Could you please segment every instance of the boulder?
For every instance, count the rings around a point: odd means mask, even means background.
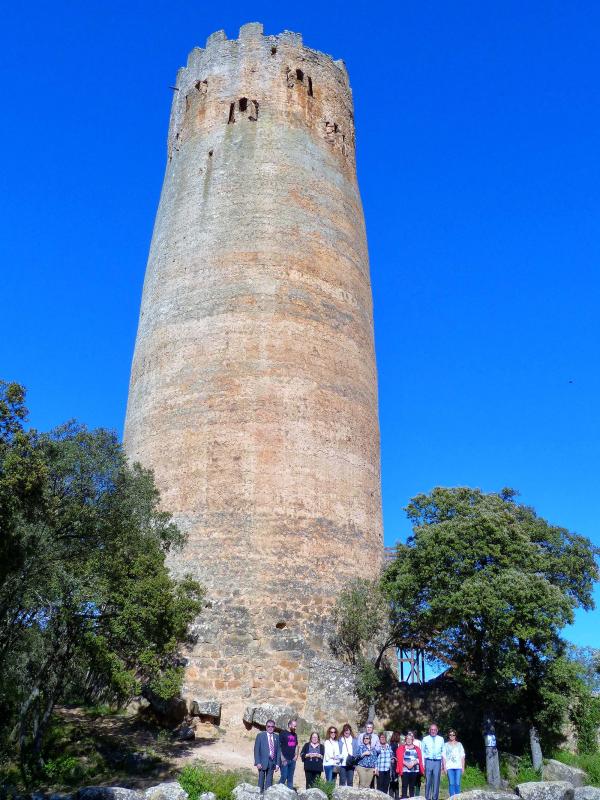
[[[147,788],[144,793],[146,800],[188,800],[188,795],[178,782],[166,782]]]
[[[122,787],[114,787],[93,786],[89,787],[84,787],[78,790],[75,795],[76,800],[145,800],[144,792]]]
[[[296,800],[296,792],[285,785],[277,783],[275,783],[265,791],[264,796],[265,800]]]
[[[574,792],[574,796],[575,800],[600,800],[600,788],[593,786],[586,786],[582,787],[576,787]]]
[[[518,784],[516,788],[517,794],[525,800],[574,800],[574,789],[572,785],[565,781],[538,781]]]
[[[517,800],[514,792],[498,790],[491,788],[480,788],[466,791],[455,796],[455,800],[483,800]]]
[[[246,783],[242,783],[235,787],[232,792],[232,797],[236,800],[257,800],[260,796],[260,791],[258,786]]]
[[[321,790],[315,787],[312,788],[298,791],[297,796],[302,800],[327,800],[327,795]]]
[[[274,719],[277,730],[286,730],[289,719],[293,718],[297,719],[297,715],[291,707],[285,706],[277,706],[270,704],[264,704],[257,706],[248,706],[244,712],[243,721],[248,726],[257,725],[255,726],[264,727],[268,719]]]
[[[572,784],[575,787],[584,787],[588,782],[588,778],[587,774],[584,770],[568,765],[556,760],[550,759],[544,763],[542,770],[542,776],[544,781],[565,781]]]
[[[357,787],[343,786],[338,786],[334,789],[333,796],[333,800],[383,800],[383,798],[388,798],[388,795],[375,789],[362,789]]]
[[[176,725],[182,722],[187,716],[187,703],[182,697],[175,697],[165,700],[154,693],[148,686],[143,687],[143,697],[148,701],[153,712],[162,722],[168,725]]]
[[[176,729],[175,734],[177,741],[190,741],[195,739],[195,732],[194,727],[188,724],[183,723]]]
[[[191,716],[206,717],[219,721],[221,714],[221,703],[215,699],[197,699],[196,698],[188,700],[189,712]]]

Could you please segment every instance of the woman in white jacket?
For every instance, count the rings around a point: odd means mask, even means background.
[[[339,767],[341,759],[337,728],[332,726],[328,729],[324,747],[325,747],[324,762],[323,761],[325,776],[325,780],[335,782],[336,778],[336,774],[334,768]]]

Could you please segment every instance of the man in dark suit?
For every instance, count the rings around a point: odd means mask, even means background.
[[[281,755],[279,737],[275,732],[275,722],[272,720],[267,720],[266,725],[266,731],[258,733],[255,741],[254,750],[254,759],[255,765],[258,770],[258,783],[261,794],[272,785],[274,772],[279,768]]]

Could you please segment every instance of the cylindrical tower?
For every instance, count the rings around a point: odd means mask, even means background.
[[[263,703],[290,704],[304,717],[319,721],[351,712],[354,703],[343,671],[331,656],[328,644],[333,605],[341,588],[356,576],[374,577],[382,566],[382,536],[377,388],[369,266],[363,215],[356,177],[352,95],[343,63],[303,46],[299,34],[264,36],[260,24],[243,25],[238,41],[227,40],[223,31],[210,36],[204,49],[194,49],[178,75],[168,138],[168,162],[148,260],[132,371],[124,442],[130,459],[153,468],[164,506],[188,535],[186,550],[170,560],[175,574],[191,573],[207,587],[209,605],[196,625],[197,642],[189,652],[185,689],[187,696],[222,701],[224,721],[240,720],[245,707]]]

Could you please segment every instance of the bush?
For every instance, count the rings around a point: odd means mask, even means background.
[[[245,775],[236,772],[212,770],[198,764],[185,766],[178,779],[181,786],[189,794],[189,800],[197,800],[203,792],[213,792],[218,800],[230,800],[233,789],[240,783],[247,779]]]
[[[584,770],[588,775],[591,785],[600,787],[600,753],[592,753],[574,754],[563,750],[553,753],[552,757],[557,760],[570,766],[574,766]]]
[[[319,775],[314,783],[314,787],[319,789],[324,792],[327,796],[328,800],[332,800],[333,794],[335,787],[335,781],[328,781],[321,775]]]
[[[48,760],[44,766],[44,774],[53,784],[64,784],[69,785],[77,782],[83,778],[86,772],[85,768],[77,757],[69,755],[63,755],[56,758]]]
[[[461,791],[465,791],[473,789],[487,786],[487,781],[484,772],[476,765],[467,765],[463,773],[461,781]]]

